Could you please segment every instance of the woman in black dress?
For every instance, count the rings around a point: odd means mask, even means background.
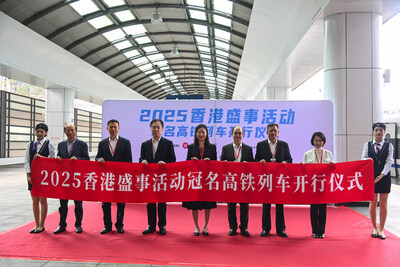
[[[216,147],[214,144],[210,144],[207,126],[203,124],[199,124],[195,130],[195,134],[194,143],[188,146],[187,159],[185,160],[217,160],[217,156]],[[194,235],[196,236],[200,236],[200,229],[198,223],[198,211],[204,209],[205,211],[205,220],[203,228],[203,235],[208,236],[208,224],[210,216],[211,210],[212,209],[217,207],[216,202],[198,201],[193,202],[183,202],[182,206],[192,211],[192,215],[195,226]]]
[[[374,162],[374,177],[375,189],[374,200],[369,203],[369,213],[373,228],[371,236],[375,238],[385,239],[384,228],[387,215],[387,207],[388,197],[391,187],[391,177],[390,172],[393,161],[393,153],[394,149],[392,144],[383,140],[386,132],[386,125],[383,123],[373,123],[373,132],[374,140],[364,144],[362,159],[371,158]],[[380,225],[378,230],[376,219],[376,212],[378,200],[378,194],[379,196],[380,210],[379,214],[380,220]]]

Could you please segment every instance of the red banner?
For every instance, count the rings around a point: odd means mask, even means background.
[[[258,162],[246,163],[196,160],[171,163],[165,165],[133,163],[113,162],[109,161],[103,164],[93,161],[73,160],[75,161],[44,158],[38,158],[32,161],[32,178],[33,184],[32,195],[36,196],[63,199],[91,201],[133,203],[178,202],[187,201],[205,201],[255,203],[297,204],[330,203],[365,201],[372,200],[374,195],[374,179],[373,162],[368,160],[331,164],[292,164],[270,163],[263,164]]]

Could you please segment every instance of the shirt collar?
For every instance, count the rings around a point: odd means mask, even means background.
[[[234,142],[232,143],[234,148],[238,148]],[[242,147],[242,141],[239,146],[240,147]]]
[[[275,143],[272,143],[268,137],[267,141],[268,139],[268,144],[276,145],[278,141],[278,138]]]
[[[377,142],[374,138],[374,143],[372,144],[378,144],[383,145],[385,141],[384,138],[381,142]]]
[[[109,137],[109,141],[114,142],[119,140],[119,135],[117,134],[114,140],[111,140],[111,137]],[[76,140],[76,139],[75,138],[75,140]]]
[[[76,138],[70,143],[67,138],[67,143],[70,144],[74,144],[76,140]]]
[[[42,146],[46,140],[46,137],[43,138],[43,139],[39,141],[37,139],[37,143],[38,141]]]
[[[162,137],[161,137],[157,140],[154,139],[154,137],[152,137],[153,144],[155,142],[159,142],[160,141]]]

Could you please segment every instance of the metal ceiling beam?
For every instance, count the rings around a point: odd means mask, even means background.
[[[79,39],[73,42],[63,49],[70,50],[76,46],[81,44],[106,32],[125,27],[134,25],[145,24],[149,24],[152,22],[149,20],[144,21],[140,21],[134,20],[136,21],[132,21],[124,22],[119,25],[112,25],[99,29],[95,32]],[[206,26],[219,29],[230,32],[232,34],[244,39],[246,38],[246,34],[234,30],[230,30],[230,27],[218,24],[210,24],[205,21],[199,20],[195,20],[191,19],[191,23],[192,22]],[[175,23],[188,23],[188,20],[176,19],[162,19],[166,23],[170,22]]]

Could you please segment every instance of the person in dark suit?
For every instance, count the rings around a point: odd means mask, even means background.
[[[110,137],[102,140],[98,146],[98,151],[96,156],[96,160],[100,163],[104,163],[105,161],[128,162],[132,162],[131,144],[129,140],[119,136],[118,132],[120,128],[118,120],[112,119],[107,122],[107,129],[110,135]],[[111,209],[111,203],[103,202],[102,205],[104,225],[104,229],[99,233],[106,234],[112,230]],[[118,233],[124,233],[123,222],[124,217],[125,203],[117,203],[117,220],[115,224]]]
[[[216,147],[214,144],[210,144],[208,131],[207,126],[203,124],[199,124],[195,130],[195,134],[194,143],[188,146],[187,159],[185,160],[217,160],[217,156]],[[203,228],[203,235],[208,237],[208,224],[211,212],[211,209],[217,208],[216,202],[200,201],[196,201],[192,202],[183,202],[182,206],[192,211],[192,215],[195,226],[194,235],[199,237],[200,233],[200,229],[198,223],[198,211],[204,209],[205,211],[205,220]]]
[[[149,140],[142,143],[141,148],[141,152],[139,162],[146,165],[149,163],[156,163],[159,165],[163,165],[167,163],[175,162],[176,160],[173,144],[173,142],[161,136],[162,132],[164,128],[164,124],[162,120],[158,119],[153,119],[150,124],[150,129],[153,137]],[[152,233],[156,231],[156,219],[157,221],[156,203],[148,203],[147,205],[148,227],[141,233],[148,234]],[[167,233],[166,228],[166,211],[167,207],[166,203],[158,203],[158,220],[159,234],[164,235]]]
[[[235,126],[232,130],[233,143],[232,143],[226,145],[222,148],[221,161],[247,162],[254,162],[252,147],[242,143],[243,133],[243,129],[239,126]],[[247,237],[251,236],[250,235],[247,228],[248,224],[249,203],[240,203],[240,225],[239,227],[242,235]],[[236,203],[228,203],[228,219],[230,228],[229,235],[231,236],[236,235],[238,226],[237,222],[236,211]]]
[[[255,156],[255,161],[259,161],[265,164],[267,162],[288,163],[292,163],[292,159],[289,148],[288,143],[278,140],[279,130],[279,125],[275,123],[271,123],[267,125],[267,131],[268,139],[264,141],[257,143],[256,155]],[[283,204],[276,204],[276,229],[277,235],[283,237],[287,237],[284,216]],[[270,234],[271,226],[271,219],[270,212],[271,204],[263,204],[262,225],[262,229],[261,236],[265,237]]]
[[[58,149],[57,158],[60,162],[64,159],[77,160],[90,160],[88,152],[88,145],[83,141],[76,138],[76,128],[74,124],[70,124],[64,128],[64,132],[67,136],[67,140],[63,141],[58,144]],[[67,227],[66,219],[68,212],[68,200],[60,199],[60,206],[59,210],[60,218],[59,226],[54,232],[54,234],[58,234],[66,231],[66,225]],[[82,233],[82,224],[83,212],[82,201],[74,200],[75,206],[75,214],[76,222],[75,220],[76,233]]]

